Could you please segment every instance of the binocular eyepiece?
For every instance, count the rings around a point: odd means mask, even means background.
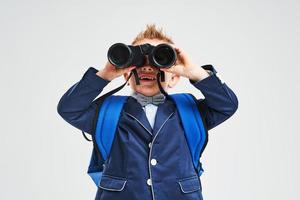
[[[125,68],[131,66],[135,66],[140,67],[146,64],[146,55],[149,61],[149,65],[159,68],[168,68],[175,64],[177,58],[176,53],[173,47],[169,45],[164,43],[154,46],[148,43],[136,46],[128,45],[121,43],[117,43],[112,45],[109,49],[107,54],[109,62],[117,68]]]

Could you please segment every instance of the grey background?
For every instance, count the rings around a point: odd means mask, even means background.
[[[1,107],[0,172],[0,200],[11,199],[42,200],[53,199],[91,199],[95,197],[96,189],[86,172],[92,147],[82,136],[80,131],[65,122],[55,111],[58,101],[65,91],[80,79],[89,66],[101,69],[106,61],[106,52],[110,45],[116,42],[130,43],[137,33],[144,29],[147,23],[155,23],[173,37],[176,44],[187,52],[192,60],[200,65],[210,63],[214,65],[220,78],[235,92],[239,100],[239,110],[228,120],[210,131],[210,139],[202,159],[205,171],[201,178],[204,198],[208,200],[251,200],[282,199],[295,200],[300,199],[299,124],[298,116],[299,108],[299,33],[299,1],[267,0],[229,1],[144,1],[140,0],[120,1],[29,1],[0,0],[0,64]],[[198,97],[204,96],[189,84],[186,79],[182,79],[178,87],[170,92],[192,92]],[[123,83],[123,78],[117,78],[104,89],[107,91]],[[127,87],[120,93],[125,94],[131,91]]]

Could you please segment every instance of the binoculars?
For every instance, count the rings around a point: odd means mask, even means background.
[[[169,45],[164,43],[154,46],[148,43],[136,46],[128,45],[121,43],[116,43],[111,46],[108,51],[107,56],[109,62],[117,68],[125,68],[131,66],[135,66],[140,67],[146,64],[146,55],[149,61],[149,65],[159,68],[168,68],[175,64],[177,58],[176,53],[173,47]]]

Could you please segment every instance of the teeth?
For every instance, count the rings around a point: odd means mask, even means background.
[[[155,80],[155,78],[153,77],[142,77],[139,79],[144,80]]]

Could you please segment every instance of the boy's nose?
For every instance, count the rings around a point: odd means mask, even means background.
[[[146,72],[150,73],[148,72],[154,72],[154,68],[152,66],[146,65],[148,66],[143,66],[141,67],[141,71]]]

